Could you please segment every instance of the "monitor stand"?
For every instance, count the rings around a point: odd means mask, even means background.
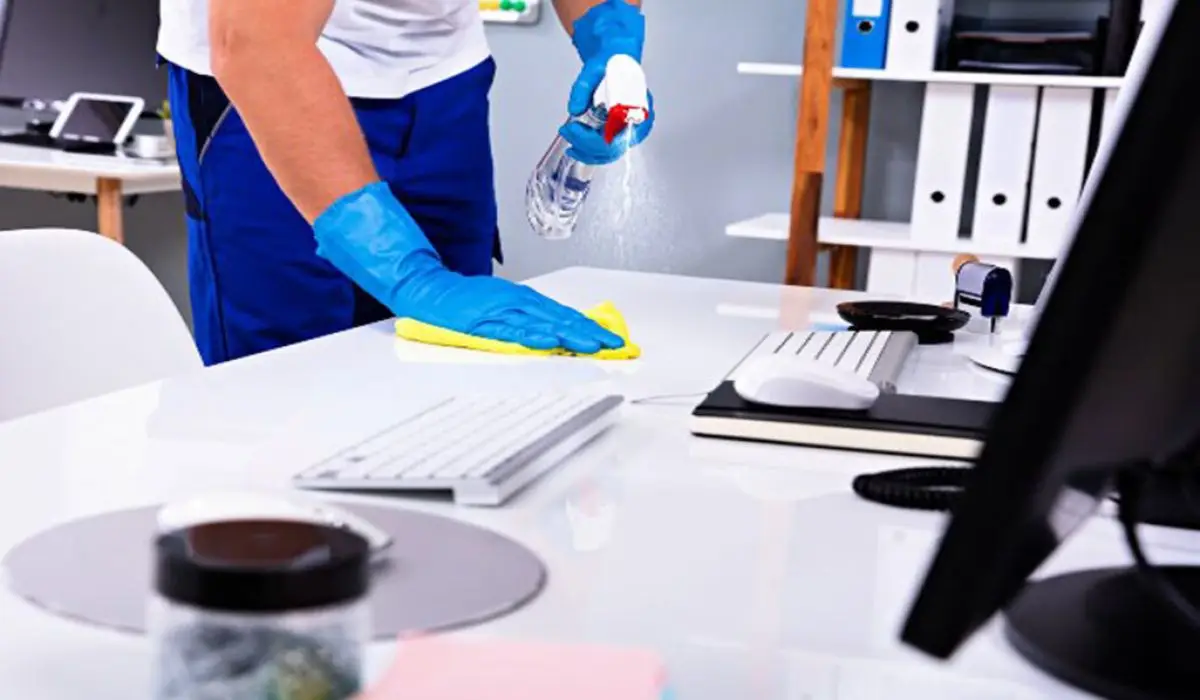
[[[1030,583],[1005,612],[1007,637],[1017,651],[1039,668],[1073,686],[1112,700],[1171,700],[1200,697],[1200,632],[1158,597],[1147,580],[1134,567],[1078,572]],[[1140,523],[1200,531],[1200,455],[1193,454],[1153,473],[1144,480],[1136,512]],[[1161,567],[1161,571],[1194,606],[1200,607],[1200,567]]]
[[[1079,572],[1031,583],[1006,611],[1006,637],[1018,652],[1040,669],[1081,690],[1114,700],[1178,700],[1196,698],[1200,683],[1200,634],[1157,597],[1135,569],[1112,569]],[[1163,568],[1163,572],[1192,603],[1200,605],[1200,568]]]

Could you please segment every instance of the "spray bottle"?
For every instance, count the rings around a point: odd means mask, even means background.
[[[536,167],[528,183],[526,205],[530,225],[543,238],[554,240],[566,239],[572,234],[595,173],[595,166],[585,164],[568,155],[570,144],[559,134]],[[622,131],[642,123],[649,117],[648,94],[645,75],[639,63],[629,55],[615,55],[607,63],[605,78],[595,92],[591,109],[574,119],[594,129],[603,129],[604,140],[611,144]]]

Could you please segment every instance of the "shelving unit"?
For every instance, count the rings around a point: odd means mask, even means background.
[[[1025,243],[1014,245],[1000,244],[985,240],[961,239],[939,242],[918,241],[913,238],[910,223],[833,217],[820,217],[818,227],[818,242],[824,245],[902,251],[940,253],[956,255],[965,253],[983,257],[1016,257],[1024,259],[1052,260],[1059,254],[1058,250]],[[781,241],[787,241],[789,217],[787,213],[771,213],[731,224],[726,228],[726,234],[731,237]]]
[[[541,0],[478,0],[481,14],[485,22],[508,24],[536,24],[540,18]]]
[[[1062,135],[1063,122],[1086,112],[1085,122],[1099,117],[1106,129],[1123,77],[849,68],[835,66],[834,39],[842,14],[840,0],[808,0],[803,64],[743,62],[736,66],[742,75],[800,78],[801,91],[795,147],[794,180],[790,212],[771,212],[727,225],[727,236],[788,242],[786,284],[812,286],[815,282],[817,252],[825,249],[831,253],[830,287],[852,289],[856,280],[859,249],[872,250],[867,291],[946,300],[952,287],[951,259],[965,252],[1017,271],[1021,259],[1054,260],[1061,252],[1061,242],[1084,176],[1072,193],[1068,187],[1045,188],[1046,178],[1063,180],[1062,169],[1085,163],[1078,147],[1066,149],[1076,165],[1056,167],[1054,152],[1039,158],[1037,144],[1054,142],[1045,131],[1054,122]],[[873,84],[880,82],[920,83],[927,87],[921,132],[938,136],[919,152],[913,223],[861,220],[862,196]],[[1008,160],[1003,138],[994,138],[993,149],[1010,183],[1015,169],[1024,168],[1028,188],[1015,188],[1010,197],[991,189],[970,194],[956,168],[965,168],[971,128],[964,129],[960,118],[951,133],[939,131],[927,116],[952,108],[974,120],[973,91],[981,85],[990,88],[987,115],[997,108],[998,125],[1012,113],[1012,104],[1024,100],[1027,129],[1022,139],[1029,152]],[[839,130],[833,217],[821,216],[818,210],[823,182],[830,100],[840,89],[843,106]],[[954,142],[963,162],[948,169],[928,161],[922,182],[923,155],[938,161],[937,147],[943,138]],[[960,236],[957,223],[963,197],[976,193],[976,218],[967,239]],[[1030,226],[1037,216],[1038,235],[1015,233],[1012,225],[1014,213]],[[1143,22],[1158,18],[1156,0],[1143,0]],[[1091,106],[1096,94],[1103,95],[1103,111],[1097,116]],[[958,176],[957,196],[940,190]],[[1042,112],[1051,103],[1057,111],[1048,119]],[[984,200],[992,218],[978,216]],[[940,205],[939,214],[930,215],[930,200]],[[1042,185],[1041,198],[1031,191]]]
[[[934,83],[1042,87],[1085,88],[1100,89],[1119,88],[1124,80],[1117,77],[989,73],[941,71],[908,72],[834,67],[832,77],[838,80],[858,80],[876,82],[908,82],[928,84]],[[794,64],[762,63],[744,62],[737,65],[738,73],[748,75],[791,77],[800,77],[804,71],[802,66]]]

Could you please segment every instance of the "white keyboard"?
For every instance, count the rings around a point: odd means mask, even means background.
[[[444,398],[409,413],[388,428],[334,454],[294,477],[297,486],[309,489],[357,491],[450,491],[458,505],[498,506],[609,427],[623,401],[621,396],[591,391],[576,391],[514,396],[484,396]]]
[[[889,331],[847,331],[778,331],[767,335],[733,371],[727,379],[733,380],[747,360],[770,354],[789,354],[847,369],[869,380],[886,392],[894,392],[896,382],[909,356],[918,345],[916,333]]]

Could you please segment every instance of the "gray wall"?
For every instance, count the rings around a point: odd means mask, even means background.
[[[583,264],[778,281],[783,273],[783,247],[776,244],[730,240],[722,233],[726,223],[786,206],[789,189],[797,89],[792,81],[738,76],[736,62],[760,57],[799,61],[804,18],[803,3],[789,0],[732,3],[709,0],[645,0],[648,34],[644,59],[659,116],[652,138],[633,156],[633,207],[626,221],[620,222],[623,172],[620,165],[607,169],[591,194],[580,229],[568,242],[542,242],[524,224],[524,182],[565,116],[566,97],[579,65],[574,49],[551,11],[537,27],[493,26],[488,30],[499,67],[494,100],[494,148],[498,164],[500,209],[510,272],[520,277],[571,264]]]
[[[507,259],[503,275],[523,277],[577,264],[778,282],[783,273],[783,243],[726,238],[724,228],[729,222],[788,207],[798,86],[794,79],[737,75],[738,61],[800,62],[804,21],[802,0],[761,0],[739,4],[715,0],[645,0],[649,31],[645,60],[660,117],[653,136],[635,155],[629,176],[633,207],[622,217],[623,165],[602,174],[575,237],[563,243],[538,240],[524,221],[524,182],[564,116],[566,95],[579,63],[552,10],[534,27],[488,26],[499,69],[493,96],[493,128],[502,227]],[[164,76],[152,69],[157,0],[10,0],[15,3],[14,32],[0,61],[0,94],[64,95],[75,89],[105,89],[137,93],[157,102],[164,94]],[[909,217],[922,92],[921,85],[879,83],[875,89],[864,208],[867,217],[903,220]],[[150,264],[186,312],[185,238],[178,195],[145,196],[128,214],[129,245]],[[0,230],[26,226],[94,226],[94,206],[67,203],[44,194],[0,191]],[[1032,10],[1052,15],[1096,16],[1107,0],[960,0],[959,7],[973,13],[999,16]],[[836,154],[836,133],[829,142],[830,168]],[[826,187],[825,206],[830,211],[833,189]],[[830,122],[836,124],[840,112],[836,104]]]

